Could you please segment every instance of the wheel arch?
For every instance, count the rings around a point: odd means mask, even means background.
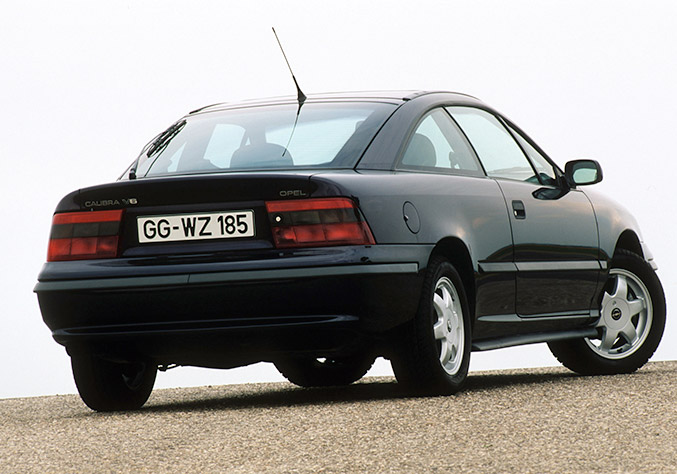
[[[437,256],[441,256],[448,260],[456,269],[460,274],[468,301],[471,316],[470,318],[471,324],[474,324],[475,302],[476,288],[474,274],[474,268],[469,250],[465,243],[460,239],[456,237],[446,237],[439,241],[433,249],[430,256],[430,260]]]
[[[617,240],[614,251],[614,256],[618,254],[620,250],[626,250],[636,254],[646,259],[640,240],[637,234],[633,230],[625,229],[620,235]]]

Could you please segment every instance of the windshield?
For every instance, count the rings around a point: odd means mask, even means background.
[[[293,168],[352,168],[356,163],[377,131],[397,106],[393,104],[364,102],[348,103],[306,103],[299,109],[297,104],[252,107],[207,113],[185,118],[174,124],[145,147],[140,157],[136,171],[137,177],[148,176],[223,171],[295,169]]]

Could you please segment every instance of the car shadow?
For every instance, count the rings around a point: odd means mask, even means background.
[[[263,385],[254,392],[245,390],[234,393],[216,394],[197,400],[166,402],[159,400],[150,403],[140,410],[144,412],[208,411],[256,408],[271,408],[349,403],[356,403],[373,401],[431,397],[424,394],[418,394],[405,389],[392,378],[367,378],[361,382],[347,386],[319,388],[302,388],[286,383]],[[488,374],[470,375],[462,393],[471,393],[477,391],[496,390],[519,385],[539,385],[562,381],[580,376],[573,373],[558,373]]]

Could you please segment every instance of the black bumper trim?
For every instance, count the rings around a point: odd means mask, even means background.
[[[192,284],[202,284],[228,282],[257,281],[283,279],[310,278],[328,276],[360,275],[397,273],[404,274],[414,274],[418,272],[419,267],[417,263],[393,263],[387,264],[351,265],[277,269],[235,271],[163,276],[133,277],[79,280],[47,281],[41,281],[34,287],[34,292],[101,289],[127,288],[157,286],[170,286]]]
[[[121,336],[125,338],[155,336],[164,337],[193,335],[197,333],[206,333],[213,335],[217,332],[225,332],[255,329],[271,329],[292,328],[342,324],[354,324],[358,321],[358,317],[347,315],[309,315],[305,316],[292,316],[272,318],[244,318],[221,320],[197,321],[185,321],[162,323],[144,323],[133,325],[119,325],[65,328],[53,331],[52,335],[58,342],[67,342],[72,339],[76,340],[85,337],[89,340],[96,338],[115,338]]]

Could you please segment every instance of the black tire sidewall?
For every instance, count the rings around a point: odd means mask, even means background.
[[[451,263],[440,257],[433,257],[428,266],[424,280],[417,313],[412,321],[400,328],[396,346],[392,359],[392,364],[397,380],[410,390],[427,395],[442,394],[452,394],[461,390],[466,380],[469,367],[471,347],[471,327],[469,307],[461,277]],[[437,318],[433,305],[433,298],[437,282],[443,277],[447,277],[454,286],[461,303],[464,328],[464,347],[461,364],[455,375],[448,374],[440,363],[437,342],[434,335],[433,325]]]
[[[557,342],[549,344],[552,352],[562,364],[578,373],[589,375],[630,373],[643,366],[649,360],[656,350],[662,338],[666,321],[666,305],[664,293],[661,283],[653,269],[642,257],[633,253],[621,250],[614,257],[610,266],[610,271],[614,269],[622,269],[632,273],[644,284],[648,291],[653,312],[651,324],[648,335],[640,347],[626,357],[618,359],[608,359],[595,352],[584,339]],[[604,289],[597,304],[601,306],[601,300],[604,294]]]
[[[648,290],[653,312],[651,324],[647,337],[639,348],[625,358],[619,359],[607,359],[591,351],[604,364],[609,366],[613,373],[633,371],[645,364],[654,353],[660,343],[664,330],[666,319],[666,304],[662,286],[656,274],[647,262],[638,255],[631,253],[622,252],[615,256],[612,261],[610,269],[622,269],[630,272],[639,278]]]
[[[449,386],[453,391],[457,391],[466,379],[469,367],[471,347],[471,330],[469,314],[469,307],[461,278],[455,268],[447,260],[437,260],[434,264],[430,273],[430,280],[424,287],[427,291],[422,300],[417,317],[417,329],[420,338],[427,341],[425,345],[429,352],[429,356],[432,360],[431,364],[438,371],[440,379],[447,378]],[[433,305],[436,284],[443,277],[447,277],[453,284],[461,303],[464,329],[463,333],[464,341],[464,346],[461,365],[456,374],[451,375],[446,372],[439,361],[439,355],[433,331],[433,326],[436,320],[436,315]]]
[[[331,358],[325,363],[318,362],[316,358],[311,356],[288,357],[277,360],[273,363],[279,372],[288,380],[296,385],[307,387],[344,386],[348,385],[362,378],[372,366],[376,357],[370,353],[359,353],[349,356]]]
[[[71,362],[75,383],[81,397],[87,406],[96,411],[109,411],[132,410],[140,408],[147,401],[153,388],[158,370],[149,362],[138,362],[145,365],[139,384],[131,388],[126,382],[123,376],[124,365],[106,360],[90,354],[83,353],[71,356]]]

